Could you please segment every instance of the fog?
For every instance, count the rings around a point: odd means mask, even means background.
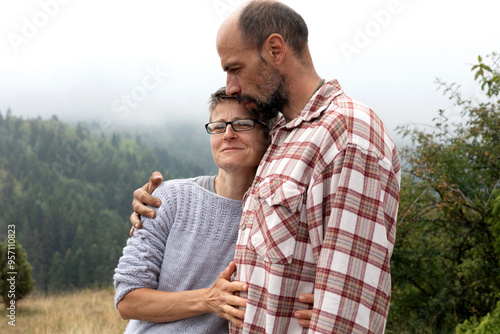
[[[209,94],[225,84],[225,79],[215,47],[216,30],[227,15],[244,2],[235,0],[150,1],[43,0],[5,1],[0,2],[1,39],[0,44],[0,113],[11,109],[14,116],[50,118],[55,113],[63,122],[103,121],[136,127],[157,127],[169,122],[192,122],[202,124],[207,120],[207,102]],[[309,27],[309,44],[317,72],[325,79],[337,78],[347,94],[373,108],[393,132],[396,126],[406,124],[429,124],[439,109],[446,109],[451,117],[459,117],[459,110],[437,90],[435,79],[459,83],[463,94],[481,99],[484,95],[474,82],[469,67],[477,62],[477,56],[500,50],[499,2],[495,1],[408,0],[310,1],[284,0],[302,15]]]

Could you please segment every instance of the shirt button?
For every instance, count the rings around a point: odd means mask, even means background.
[[[246,225],[244,222],[241,227],[242,230],[244,231],[246,229]]]

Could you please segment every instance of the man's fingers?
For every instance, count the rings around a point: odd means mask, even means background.
[[[139,199],[135,197],[134,198],[132,202],[132,206],[134,211],[137,215],[145,216],[151,218],[155,218],[156,214],[154,210],[146,206],[146,204],[150,204],[142,201],[146,201],[143,199]],[[153,197],[150,196],[152,195],[148,195],[154,200],[158,200]]]
[[[146,191],[150,194],[163,182],[163,178],[160,172],[156,171],[152,174],[150,180],[146,186]]]
[[[161,201],[158,198],[154,197],[145,190],[146,185],[141,188],[135,190],[133,194],[134,199],[133,200],[132,204],[134,208],[134,212],[135,210],[137,205],[142,206],[149,205],[153,207],[158,207],[161,205]]]
[[[154,172],[151,177],[149,182],[142,187],[134,191],[133,196],[132,206],[134,211],[130,217],[130,221],[133,227],[132,227],[128,235],[132,236],[134,232],[134,227],[138,229],[142,228],[140,216],[145,216],[150,218],[154,218],[156,216],[156,212],[152,209],[148,208],[147,204],[153,207],[160,207],[161,201],[157,198],[150,195],[163,181],[162,175],[158,172]]]
[[[130,221],[133,226],[133,227],[140,228],[142,227],[142,223],[140,217],[136,212],[132,213],[130,217]]]

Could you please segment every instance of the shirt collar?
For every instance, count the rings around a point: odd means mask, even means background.
[[[340,85],[337,80],[334,79],[324,83],[313,95],[299,115],[288,123],[286,126],[287,129],[291,129],[296,127],[300,125],[303,121],[309,122],[320,116],[324,110],[326,110],[333,98],[343,93]],[[280,118],[276,124],[275,128],[285,125],[285,120],[283,115],[281,115]]]

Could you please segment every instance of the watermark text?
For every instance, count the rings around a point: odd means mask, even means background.
[[[15,225],[10,224],[12,225],[8,225],[7,250],[7,266],[8,270],[6,279],[8,283],[7,299],[7,316],[9,319],[8,324],[15,327],[16,317],[16,279],[17,275],[16,266],[16,250],[15,252],[16,244],[16,234]]]

